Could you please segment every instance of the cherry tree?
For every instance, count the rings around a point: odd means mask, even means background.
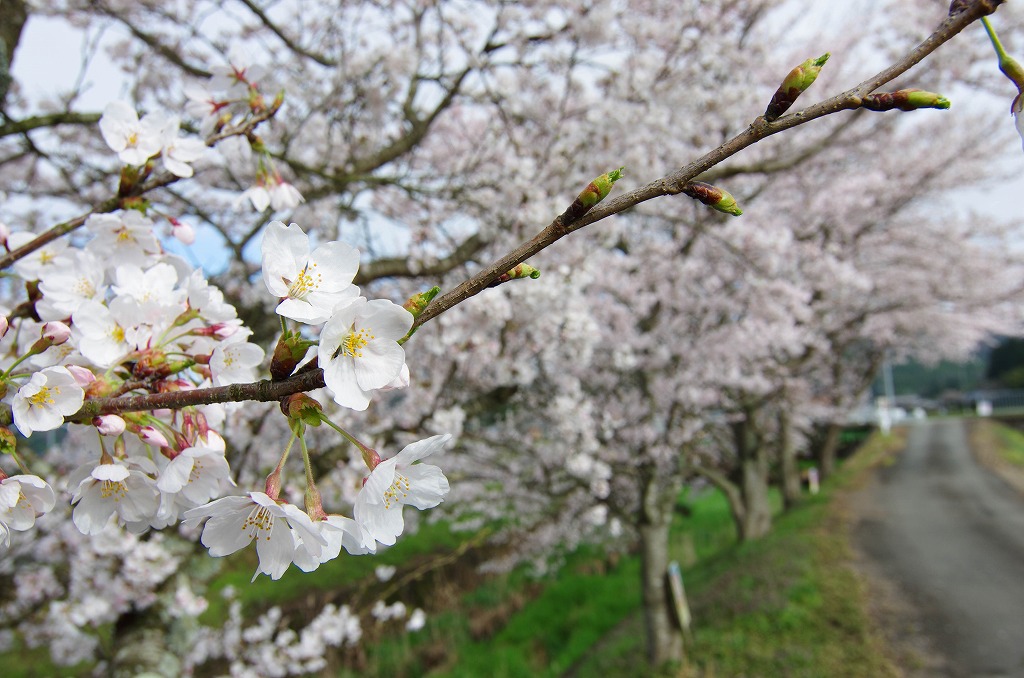
[[[4,619],[22,620],[21,637],[54,643],[55,657],[71,662],[92,656],[97,642],[84,629],[135,612],[148,618],[115,642],[114,667],[174,657],[160,637],[161,609],[202,607],[187,573],[188,543],[160,529],[175,525],[219,556],[244,548],[258,534],[259,572],[278,579],[293,564],[306,571],[341,553],[363,554],[395,542],[405,526],[402,507],[431,508],[448,495],[449,483],[429,455],[452,476],[451,514],[466,524],[498,517],[508,523],[509,563],[590,540],[640,538],[651,659],[677,659],[681,650],[664,602],[668,525],[679,488],[696,469],[710,476],[736,453],[744,482],[737,505],[764,531],[766,411],[820,391],[839,404],[849,395],[829,370],[853,344],[957,350],[1007,321],[993,310],[1013,292],[976,272],[1001,235],[975,220],[925,220],[914,204],[968,176],[983,178],[1001,137],[970,133],[939,151],[925,141],[942,128],[941,113],[909,110],[949,105],[943,97],[907,87],[943,88],[974,76],[989,47],[959,39],[955,49],[934,51],[999,2],[958,2],[928,40],[915,47],[946,13],[925,2],[886,7],[869,53],[891,66],[851,89],[786,116],[786,106],[824,72],[813,93],[852,73],[814,56],[778,84],[805,57],[774,48],[793,27],[766,2],[643,6],[461,3],[355,3],[339,10],[314,3],[156,6],[105,1],[40,7],[103,34],[113,60],[125,67],[128,98],[96,113],[77,110],[75,92],[61,100],[31,101],[15,83],[6,91],[0,168],[10,201],[7,265],[27,284],[8,287],[8,419],[26,436],[77,423],[45,461],[76,506],[58,515],[54,493],[27,473],[3,480],[23,510],[3,523],[21,535],[41,512],[40,539],[15,542],[4,567],[18,584]],[[186,666],[225,656],[239,673],[252,666],[279,673],[316,671],[322,648],[358,641],[359,624],[351,609],[333,607],[298,634],[286,635],[271,611],[250,632],[280,650],[269,668],[267,653],[227,642],[243,623],[237,607],[219,642],[196,647]],[[233,260],[216,287],[164,249],[153,230],[182,240],[213,233]],[[873,93],[928,57],[897,93]],[[55,566],[74,551],[86,555],[61,582]],[[272,380],[255,382],[266,346]],[[566,211],[573,195],[600,171],[626,166],[593,181]],[[734,449],[715,445],[721,430],[733,431]],[[940,328],[957,328],[957,342],[942,346]],[[767,138],[800,125],[784,146]],[[936,289],[954,269],[962,285]],[[24,4],[5,6],[15,28]],[[595,207],[613,183],[627,188]],[[261,261],[246,255],[262,237]],[[112,508],[109,487],[127,500]]]

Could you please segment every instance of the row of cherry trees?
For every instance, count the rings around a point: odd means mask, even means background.
[[[356,554],[400,535],[402,479],[431,490],[405,501],[423,508],[439,503],[448,486],[423,464],[412,464],[454,437],[448,451],[434,453],[452,485],[441,509],[457,526],[503,525],[493,569],[528,560],[545,568],[553,556],[586,540],[617,549],[638,543],[645,561],[643,582],[650,659],[680,659],[682,648],[665,601],[669,524],[681,486],[702,477],[726,491],[742,539],[763,535],[770,527],[767,490],[773,471],[796,502],[795,457],[820,430],[827,442],[818,451],[831,469],[829,441],[885,356],[958,357],[993,332],[1017,332],[1020,268],[1013,251],[1014,222],[956,209],[944,196],[967,185],[994,180],[1002,152],[1016,138],[1000,107],[1014,92],[993,67],[992,47],[975,20],[1001,3],[877,3],[857,28],[822,45],[792,6],[763,1],[603,3],[5,3],[5,27],[20,24],[18,10],[64,16],[97,40],[123,71],[127,104],[86,112],[77,105],[77,92],[35,101],[9,82],[0,126],[1,215],[12,231],[5,262],[20,277],[7,287],[6,370],[38,339],[39,322],[70,320],[71,340],[21,364],[27,375],[79,370],[132,377],[115,389],[86,389],[61,415],[82,422],[42,456],[18,443],[19,457],[61,492],[84,494],[66,470],[99,456],[95,432],[108,434],[111,460],[150,459],[129,471],[174,486],[165,469],[202,461],[227,473],[155,516],[142,511],[70,523],[67,503],[15,534],[1,569],[11,582],[1,608],[8,646],[48,644],[59,663],[97,659],[127,674],[143,665],[163,672],[198,671],[226,660],[235,674],[290,675],[323,668],[327,648],[357,644],[369,612],[329,603],[293,630],[274,607],[248,627],[236,602],[229,624],[196,643],[205,583],[213,576],[194,523],[210,515],[202,540],[214,556],[231,549],[216,541],[224,520],[202,504],[225,490],[246,511],[253,501],[292,529],[273,551],[260,551],[260,570],[277,578],[291,562],[306,570],[342,548]],[[214,278],[230,306],[199,272],[163,252],[153,233],[216,241],[231,262]],[[831,50],[798,115],[759,117],[792,65]],[[136,321],[144,313],[199,312],[186,328],[196,333],[140,373],[142,347],[150,345],[160,323]],[[953,98],[953,110],[875,112],[867,93],[919,87]],[[581,218],[576,211],[554,220],[595,174],[625,166],[612,195]],[[104,261],[92,283],[112,293],[79,311],[74,284]],[[682,193],[731,207],[694,178],[729,188],[744,214],[719,213]],[[1009,4],[993,17],[1011,48],[1019,7]],[[487,288],[525,257],[541,274]],[[251,383],[259,362],[256,345],[273,355],[274,382]],[[291,370],[319,335],[320,369]],[[119,233],[141,243],[137,262],[115,254]],[[313,326],[277,345],[284,316]],[[42,276],[32,263],[63,255],[62,269]],[[44,232],[60,221],[52,242],[31,244],[25,232]],[[299,433],[305,463],[281,460]],[[274,218],[301,225],[312,237],[312,258],[294,230]],[[113,625],[115,639],[102,648],[93,629]],[[18,30],[3,38],[16,67]],[[438,284],[445,293],[396,307]],[[17,424],[19,383],[7,390]],[[293,285],[301,281],[330,294],[320,298]],[[153,410],[161,424],[122,413]],[[75,269],[64,255],[48,250],[70,243]],[[402,371],[396,340],[403,340],[409,370]],[[113,347],[101,338],[134,328]],[[263,261],[247,255],[262,238]]]

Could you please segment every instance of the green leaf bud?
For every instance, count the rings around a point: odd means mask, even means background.
[[[414,318],[418,317],[440,291],[440,287],[435,286],[424,292],[416,294],[409,298],[402,306],[412,314]]]
[[[503,283],[511,280],[528,278],[535,279],[539,278],[541,274],[539,270],[525,263],[520,264],[500,276],[489,284],[488,287],[495,287]]]
[[[622,177],[624,166],[604,174],[592,180],[560,217],[562,223],[571,223],[581,217],[608,195],[614,183]]]
[[[893,92],[883,92],[869,94],[863,97],[861,106],[866,109],[874,111],[883,111],[896,110],[907,111],[926,108],[949,109],[950,101],[939,94],[915,89],[906,89]]]
[[[816,58],[811,58],[794,68],[784,79],[782,83],[773,96],[764,114],[765,119],[770,122],[775,120],[787,111],[801,94],[808,89],[815,80],[824,64],[830,56],[830,52]]]
[[[704,182],[691,181],[684,187],[683,192],[690,197],[700,201],[718,211],[738,217],[742,212],[733,196],[725,190]]]

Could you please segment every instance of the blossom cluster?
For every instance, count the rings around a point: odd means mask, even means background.
[[[424,510],[442,502],[449,484],[437,466],[415,463],[440,449],[451,437],[443,434],[411,444],[387,461],[340,429],[341,434],[358,446],[369,469],[350,518],[324,512],[312,473],[303,434],[306,418],[289,414],[293,436],[262,490],[236,495],[222,430],[229,406],[209,405],[78,418],[82,405],[91,399],[135,393],[173,393],[254,381],[265,356],[220,290],[209,284],[202,272],[163,250],[148,201],[135,201],[111,212],[90,214],[83,225],[91,237],[81,248],[55,239],[16,261],[14,271],[34,292],[30,308],[6,309],[0,327],[4,350],[0,378],[15,427],[25,438],[72,423],[93,425],[99,442],[90,457],[66,478],[74,525],[83,535],[96,536],[115,524],[137,534],[178,524],[194,528],[205,521],[200,539],[214,557],[231,554],[255,541],[261,572],[277,579],[294,563],[306,572],[339,555],[342,548],[352,554],[375,553],[378,544],[392,545],[405,528],[401,509],[408,504]],[[339,406],[365,411],[375,392],[409,385],[409,375],[401,343],[412,328],[413,315],[388,299],[367,300],[353,283],[360,253],[342,242],[329,242],[310,251],[309,239],[298,226],[275,221],[266,228],[263,241],[263,275],[269,292],[280,299],[276,312],[306,328],[285,334],[305,349],[313,345],[327,385]],[[201,140],[179,137],[180,118],[157,112],[140,117],[126,102],[113,102],[105,111],[99,127],[106,142],[124,164],[122,188],[144,175],[158,157],[173,175],[187,178],[207,147]],[[0,545],[9,546],[12,531],[30,530],[38,517],[55,508],[56,494],[47,481],[31,473],[9,476],[0,471]],[[201,130],[212,134],[232,121],[242,100],[253,111],[263,106],[255,69],[232,64],[215,77],[210,89],[223,88],[224,98],[191,91],[192,113],[205,101]],[[301,442],[307,473],[307,502],[304,510],[280,498],[281,472],[294,440]],[[247,190],[256,208],[294,206],[302,197],[279,178],[265,202]],[[36,239],[30,232],[2,233],[9,252]],[[11,433],[0,444],[27,471]],[[190,234],[177,220],[167,216],[177,237],[188,242]],[[261,157],[258,178],[270,176]]]
[[[417,462],[442,448],[451,436],[446,433],[413,443],[383,462],[376,452],[361,446],[370,471],[355,501],[354,518],[325,514],[316,492],[308,491],[306,511],[278,500],[279,479],[274,472],[267,480],[267,493],[251,492],[246,497],[226,497],[184,513],[186,522],[195,525],[207,518],[201,540],[215,557],[230,554],[256,540],[260,571],[278,579],[292,563],[307,572],[338,556],[342,548],[354,555],[376,552],[377,544],[393,545],[404,529],[403,507],[408,504],[422,510],[439,505],[450,489],[446,478],[438,467]],[[311,249],[307,235],[296,225],[274,221],[267,227],[262,244],[263,276],[269,292],[282,299],[276,309],[279,315],[311,325],[321,324],[317,354],[326,384],[340,406],[365,411],[375,390],[407,386],[409,379],[404,350],[399,343],[411,329],[413,318],[408,310],[387,300],[367,300],[352,282],[359,266],[359,252],[336,240]]]

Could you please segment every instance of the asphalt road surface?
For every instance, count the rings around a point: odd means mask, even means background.
[[[968,448],[966,425],[962,419],[915,423],[910,429],[907,447],[890,466],[879,469],[873,482],[866,487],[859,503],[867,507],[854,529],[853,540],[863,555],[908,600],[919,631],[927,638],[929,647],[945,656],[926,674],[969,678],[1004,676],[1024,677],[1024,498],[996,475],[976,463]]]

